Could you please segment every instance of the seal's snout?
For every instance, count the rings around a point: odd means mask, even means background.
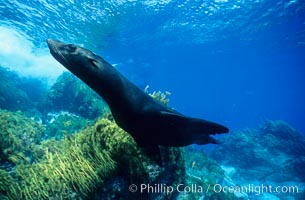
[[[58,43],[56,41],[51,39],[47,39],[46,41],[51,53],[55,51],[57,48],[55,47],[59,46],[55,43]]]
[[[52,51],[56,52],[61,51],[59,52],[74,53],[72,52],[76,51],[77,47],[76,45],[70,44],[66,44],[62,42],[55,40],[51,39],[47,39],[47,43],[49,48],[51,51],[52,53]]]
[[[47,39],[46,41],[49,48],[50,50],[51,48],[52,39]]]
[[[65,44],[65,43],[55,40],[51,39],[47,39],[46,41],[50,49],[51,47],[53,49],[54,47],[58,47],[57,48],[61,46],[64,46]]]
[[[66,44],[62,42],[55,40],[51,39],[47,39],[46,41],[50,51],[51,55],[57,60],[61,63],[63,64],[63,63],[67,62],[67,61],[64,55],[63,48],[64,46],[65,48]]]
[[[55,43],[55,40],[51,39],[47,39],[46,41],[49,47],[54,43]]]
[[[48,39],[46,40],[47,44],[53,43],[52,42],[53,40],[52,39]]]

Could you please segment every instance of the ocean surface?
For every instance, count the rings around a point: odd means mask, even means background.
[[[169,105],[183,114],[218,122],[227,126],[232,131],[258,128],[266,120],[283,120],[301,134],[305,134],[305,0],[207,0],[203,1],[193,0],[139,0],[33,0],[0,0],[0,66],[16,72],[21,76],[42,80],[49,89],[66,69],[51,57],[45,40],[51,38],[85,47],[95,52],[112,64],[129,79],[142,89],[149,85],[150,91],[167,91],[171,92]]]

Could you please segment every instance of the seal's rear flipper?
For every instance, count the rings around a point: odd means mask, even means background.
[[[168,123],[172,123],[174,122],[177,126],[181,126],[182,130],[188,131],[187,132],[187,133],[198,134],[209,134],[226,133],[230,130],[226,127],[217,123],[209,121],[196,118],[187,117],[181,114],[175,112],[161,111],[162,116],[167,118]]]
[[[225,133],[229,132],[229,129],[226,127],[217,123],[204,120],[200,119],[193,118],[189,118],[189,128],[192,139],[192,142],[199,145],[208,144],[217,144],[221,143],[214,137],[210,135]]]
[[[161,113],[168,123],[172,123],[179,128],[180,131],[187,135],[192,142],[192,143],[199,144],[207,144],[209,143],[216,144],[220,143],[215,139],[209,135],[212,135],[230,132],[228,128],[220,124],[213,122],[196,118],[187,117],[179,113],[166,111],[161,111]]]
[[[189,125],[192,132],[196,134],[196,133],[201,134],[216,134],[225,133],[229,132],[229,129],[226,127],[217,123],[205,120],[194,118],[188,118],[189,122]]]

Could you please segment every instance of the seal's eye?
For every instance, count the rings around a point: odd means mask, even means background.
[[[69,52],[73,52],[78,48],[74,45],[72,44],[68,44],[70,45],[67,45],[64,47],[66,51],[67,50]]]

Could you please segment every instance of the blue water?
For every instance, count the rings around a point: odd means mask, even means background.
[[[182,113],[219,122],[228,126],[232,130],[256,127],[264,120],[284,120],[301,132],[305,132],[305,2],[301,0],[231,0],[199,1],[195,0],[181,1],[164,0],[160,1],[148,0],[144,1],[122,0],[97,1],[93,0],[63,0],[59,1],[41,0],[31,1],[12,0],[8,1],[0,0],[0,65],[11,68],[26,76],[47,78],[50,85],[64,69],[50,56],[45,41],[48,37],[82,45],[98,53],[115,66],[130,79],[143,89],[148,83],[151,90],[171,91],[170,105]]]

